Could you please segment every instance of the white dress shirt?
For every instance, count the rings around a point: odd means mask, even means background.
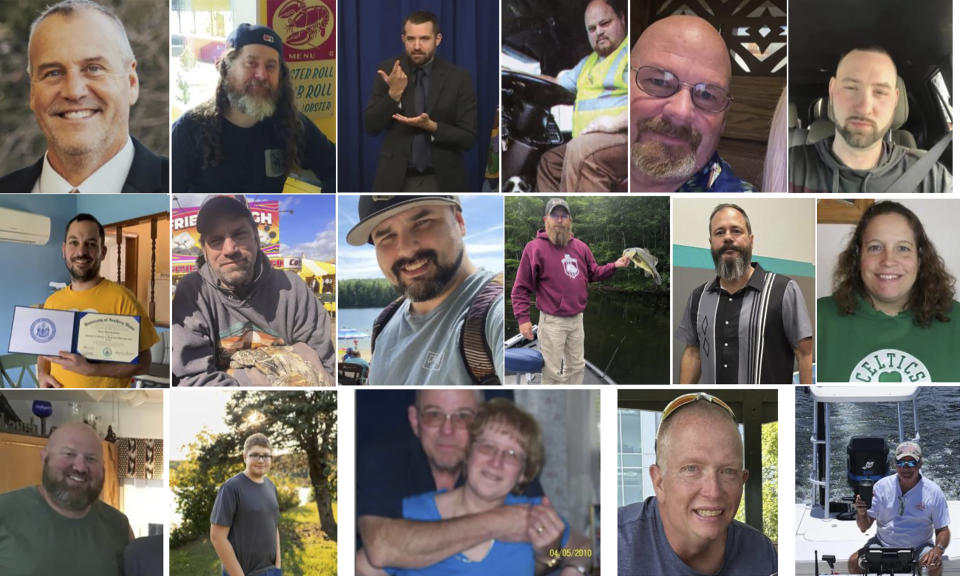
[[[73,186],[62,177],[50,164],[48,154],[45,154],[42,171],[32,190],[32,193],[51,194],[66,194],[76,189],[81,193],[115,194],[121,192],[134,159],[134,148],[132,140],[129,136],[126,144],[116,155],[103,165],[77,186]]]

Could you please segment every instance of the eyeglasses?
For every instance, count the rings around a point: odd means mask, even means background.
[[[475,412],[472,410],[463,410],[452,413],[446,413],[440,410],[432,410],[418,411],[422,425],[432,428],[442,427],[449,419],[452,426],[456,428],[466,428],[475,419]]]
[[[915,468],[920,464],[916,461],[912,460],[898,460],[895,465],[899,468]]]
[[[647,94],[659,98],[667,98],[673,96],[683,87],[689,88],[693,105],[706,112],[713,113],[721,112],[727,109],[734,100],[725,88],[712,84],[702,83],[692,84],[680,81],[672,72],[651,66],[631,67],[636,73],[635,78],[636,85]]]
[[[495,458],[501,454],[503,455],[504,463],[513,467],[518,467],[526,463],[526,455],[522,452],[516,451],[512,449],[501,449],[492,443],[478,439],[473,446],[474,450],[483,455],[491,458]]]
[[[272,456],[269,454],[252,453],[247,456],[252,460],[260,461],[262,462],[271,460]]]
[[[733,410],[724,402],[718,398],[709,394],[702,392],[684,394],[671,401],[663,410],[658,428],[656,437],[659,438],[660,433],[660,429],[670,416],[683,407],[698,401],[705,401],[721,407],[726,410],[733,419],[736,420]]]

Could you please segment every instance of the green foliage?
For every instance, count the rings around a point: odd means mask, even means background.
[[[778,520],[778,422],[771,422],[762,425],[761,431],[763,480],[762,485],[763,519],[763,533],[776,543],[778,536],[777,532]]]
[[[339,307],[344,308],[383,308],[397,297],[397,293],[388,280],[382,278],[378,279],[367,279],[341,280],[339,284]]]
[[[179,71],[176,80],[178,91],[177,99],[184,104],[188,104],[190,97],[190,84]]]
[[[229,445],[222,436],[212,434],[205,430],[198,435],[196,440],[188,445],[188,459],[175,465],[171,465],[170,483],[182,520],[180,525],[171,531],[170,542],[171,547],[179,546],[209,532],[210,526],[210,516],[219,486],[229,478],[243,470],[243,464],[237,453],[232,453]]]
[[[278,504],[281,512],[292,509],[300,505],[300,499],[298,489],[299,487],[288,478],[284,476],[276,476],[271,474],[271,478],[275,485],[277,490]]]
[[[574,235],[588,245],[599,265],[617,260],[627,247],[644,247],[659,260],[657,267],[663,282],[659,287],[640,270],[631,266],[603,283],[603,288],[627,291],[669,293],[669,265],[670,251],[669,200],[665,197],[632,197],[621,195],[599,197],[565,196],[571,210]],[[505,264],[508,283],[512,285],[526,243],[535,238],[538,230],[543,229],[543,218],[546,199],[542,197],[519,196],[505,198]]]
[[[282,563],[284,576],[333,576],[337,574],[337,556],[336,543],[325,539],[316,529],[317,508],[313,503],[282,512],[280,526]],[[220,573],[220,563],[212,546],[207,538],[199,538],[185,545],[174,548],[171,543],[169,559],[170,566],[169,574],[179,576],[209,576]]]

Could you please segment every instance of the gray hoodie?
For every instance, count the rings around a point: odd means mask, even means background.
[[[882,155],[876,167],[869,170],[855,170],[844,165],[832,152],[833,136],[812,144],[790,148],[789,167],[789,192],[835,193],[868,192],[952,192],[952,180],[950,172],[940,163],[936,163],[915,190],[889,190],[890,186],[911,166],[923,156],[923,151],[884,142]]]
[[[258,272],[248,293],[241,297],[221,285],[209,264],[183,278],[177,286],[173,302],[172,340],[173,344],[172,372],[182,386],[227,386],[250,385],[226,374],[230,354],[255,342],[265,345],[292,345],[302,341],[316,352],[332,382],[336,357],[331,337],[329,318],[303,280],[292,272],[272,269],[268,259],[260,252],[255,267]]]

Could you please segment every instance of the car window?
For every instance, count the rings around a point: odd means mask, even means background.
[[[933,92],[937,95],[937,99],[943,122],[948,129],[952,130],[952,102],[950,93],[940,70],[937,70],[931,77],[929,81]]]

